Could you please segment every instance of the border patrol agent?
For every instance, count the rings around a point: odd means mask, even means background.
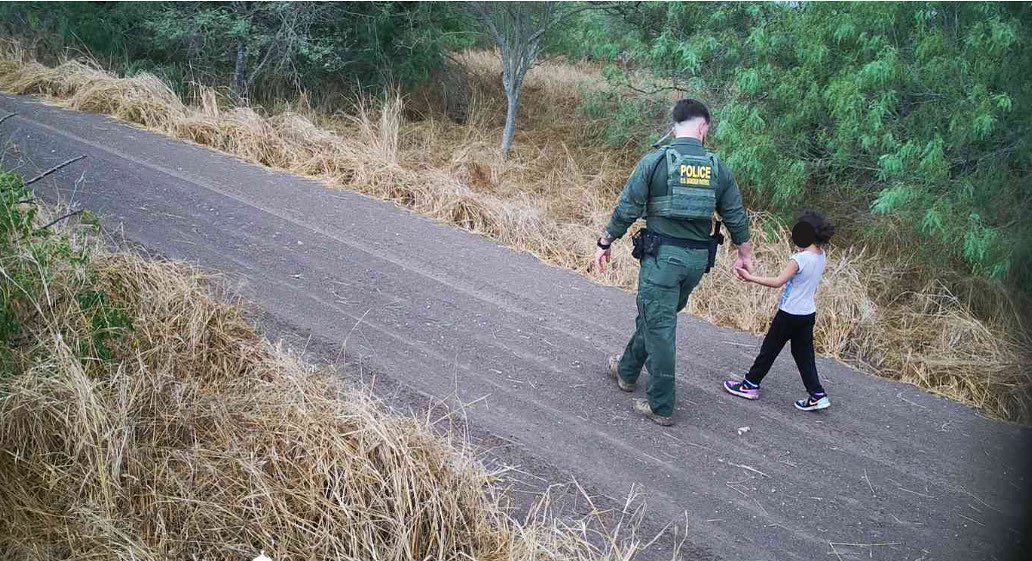
[[[594,264],[601,272],[610,258],[612,242],[621,237],[636,220],[646,217],[646,229],[636,234],[634,256],[640,259],[636,330],[621,356],[609,358],[609,370],[622,390],[632,392],[644,365],[649,371],[647,399],[635,399],[635,410],[662,426],[671,426],[675,400],[674,378],[677,313],[686,306],[690,293],[713,264],[717,246],[722,240],[719,221],[714,231],[713,213],[719,214],[738,249],[738,257],[733,267],[752,271],[752,248],[747,217],[737,184],[731,172],[716,155],[702,148],[711,123],[708,109],[699,101],[684,98],[673,107],[673,142],[644,156],[627,182],[607,228],[598,241]]]

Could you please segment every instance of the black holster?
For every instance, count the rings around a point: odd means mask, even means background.
[[[646,229],[641,229],[632,236],[632,257],[639,260],[643,259],[646,255],[657,255],[662,239],[653,233]]]
[[[724,244],[725,238],[721,231],[722,223],[721,221],[716,221],[714,229],[710,236],[710,242],[708,250],[708,257],[707,266],[705,272],[707,273],[712,269],[715,264],[718,246]]]

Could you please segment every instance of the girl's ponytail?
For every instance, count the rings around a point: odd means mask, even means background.
[[[835,228],[833,224],[825,219],[823,215],[818,211],[808,210],[801,215],[798,220],[800,222],[806,222],[813,226],[817,245],[824,245],[828,243],[834,234]]]

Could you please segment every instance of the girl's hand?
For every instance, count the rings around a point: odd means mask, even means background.
[[[752,281],[752,277],[751,273],[743,267],[735,267],[734,272],[738,279],[744,282],[748,282]]]

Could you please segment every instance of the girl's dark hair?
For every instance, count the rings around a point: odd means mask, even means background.
[[[828,243],[834,234],[835,228],[833,224],[827,220],[819,211],[809,210],[802,213],[797,222],[805,222],[813,226],[816,238],[816,242],[820,245],[824,245]]]

